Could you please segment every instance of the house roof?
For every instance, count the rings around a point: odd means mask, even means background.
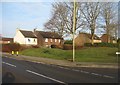
[[[104,34],[100,37],[102,38],[106,37],[110,37],[111,39],[116,40],[116,38],[112,36],[107,34]]]
[[[25,37],[32,38],[37,38],[32,31],[30,31],[20,30],[20,31]]]
[[[89,38],[91,39],[92,35],[87,33],[81,33],[79,34],[84,34]],[[102,40],[96,35],[94,35],[94,39],[97,40]]]
[[[58,33],[52,32],[46,32],[40,31],[36,31],[38,35],[39,34],[43,36],[43,38],[49,38],[58,39],[62,39],[62,38]]]
[[[2,37],[2,41],[13,41],[13,38],[10,38]]]

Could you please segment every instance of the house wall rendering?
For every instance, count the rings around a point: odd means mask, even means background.
[[[16,34],[14,37],[14,42],[16,43],[23,44],[27,43],[25,41],[25,38],[22,33],[18,30],[17,29]]]
[[[21,32],[19,29],[17,29],[16,34],[14,38],[14,42],[17,43],[27,45],[37,45],[37,38],[25,37]]]
[[[37,45],[37,38],[25,38],[25,44],[30,45]]]

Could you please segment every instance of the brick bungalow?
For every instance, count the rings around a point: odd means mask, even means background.
[[[52,45],[59,45],[57,46],[62,45],[63,45],[64,40],[63,39],[59,34],[54,32],[50,32],[38,31],[34,29],[34,33],[37,37],[38,43],[39,46],[43,46],[50,47]]]
[[[103,34],[101,37],[101,41],[107,43],[117,43],[117,42],[114,37],[109,36],[111,35]]]
[[[80,46],[84,46],[85,43],[91,43],[91,34],[85,33],[79,33],[79,34],[75,39],[75,45]],[[94,37],[94,43],[101,43],[101,39],[96,35]]]

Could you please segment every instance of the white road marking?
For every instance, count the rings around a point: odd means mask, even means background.
[[[102,76],[101,74],[94,73],[90,73],[93,74],[91,75]]]
[[[17,67],[14,65],[9,63],[3,62],[1,63],[6,64],[13,67]]]
[[[74,69],[71,70],[83,73],[90,74],[98,76],[102,76],[108,78],[116,78],[111,76],[99,74],[95,73],[91,73],[86,71]],[[50,64],[46,64],[42,62],[32,61],[28,60],[26,61],[37,63],[48,65]],[[16,66],[9,63],[1,62],[10,66],[16,67]],[[70,68],[62,67],[63,66],[58,66],[59,68],[66,69],[70,70]],[[51,64],[51,66],[57,66],[55,65]],[[7,57],[9,56],[5,56],[3,57]],[[11,59],[16,59],[14,58],[13,58]],[[10,56],[9,58],[11,58]],[[44,76],[44,75],[43,74],[43,76]],[[49,78],[49,77],[48,76],[48,78]]]
[[[106,75],[103,75],[103,77],[111,78],[115,78],[114,77]]]
[[[63,82],[55,79],[41,74],[28,70],[26,70],[27,72],[32,73],[39,76],[49,79],[56,82],[66,84]]]
[[[74,71],[80,72],[78,71],[80,70],[75,69],[71,69]]]
[[[88,74],[89,72],[81,70],[80,72]]]
[[[62,69],[68,69],[69,71],[69,68],[62,67],[64,68]]]
[[[60,66],[59,66],[59,68],[65,68]]]

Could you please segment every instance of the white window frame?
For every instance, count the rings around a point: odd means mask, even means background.
[[[61,42],[60,38],[59,40],[59,44]]]
[[[57,42],[57,39],[55,39],[55,42]]]
[[[36,39],[32,40],[35,42],[36,42]]]
[[[28,37],[28,42],[32,42],[31,41]]]
[[[48,42],[48,38],[45,38],[45,42]]]
[[[52,42],[52,39],[49,40]]]

